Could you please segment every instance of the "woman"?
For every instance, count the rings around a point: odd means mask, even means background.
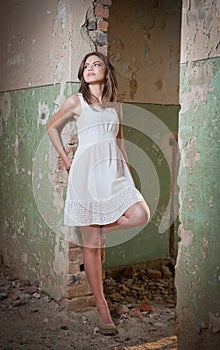
[[[142,196],[135,187],[128,166],[127,158],[123,143],[121,119],[121,109],[117,101],[117,84],[114,69],[107,57],[100,53],[94,52],[86,55],[82,61],[79,70],[78,77],[80,81],[80,93],[71,95],[63,104],[59,110],[48,123],[47,130],[50,138],[59,155],[63,161],[66,169],[69,173],[67,195],[64,216],[64,223],[69,226],[80,226],[83,243],[83,255],[85,272],[95,297],[100,330],[102,334],[116,334],[116,327],[112,320],[110,313],[103,291],[101,253],[101,237],[107,233],[115,230],[126,229],[137,226],[145,225],[149,219],[149,209]],[[69,158],[63,146],[60,136],[60,129],[66,121],[73,117],[76,121],[78,131],[79,145],[73,160]]]

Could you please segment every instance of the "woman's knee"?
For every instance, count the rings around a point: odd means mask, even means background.
[[[82,237],[83,247],[92,248],[90,249],[100,248],[101,246],[101,242],[100,229],[95,227],[81,227],[81,233]]]
[[[138,224],[141,226],[145,225],[149,222],[150,216],[150,212],[149,208],[146,203],[144,203],[140,202],[136,209],[135,213],[136,215],[136,219],[138,220]]]

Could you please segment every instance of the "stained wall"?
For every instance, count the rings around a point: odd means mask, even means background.
[[[150,103],[156,104],[175,105],[179,105],[179,67],[180,45],[180,24],[181,1],[152,1],[140,0],[136,1],[130,0],[123,0],[119,2],[113,1],[110,9],[109,44],[108,51],[119,77],[119,91],[123,101],[129,102]]]
[[[75,281],[80,281],[80,271],[81,257],[73,258],[74,247],[65,239],[67,234],[62,225],[62,214],[65,197],[67,178],[46,135],[45,128],[49,119],[60,106],[65,97],[78,90],[77,73],[79,62],[84,53],[97,49],[107,53],[107,21],[109,21],[109,29],[115,27],[109,16],[108,6],[112,1],[103,0],[106,6],[98,5],[94,9],[92,1],[46,0],[42,3],[29,0],[18,1],[10,0],[3,4],[1,12],[1,44],[2,50],[1,63],[0,128],[1,196],[0,200],[1,210],[1,239],[0,243],[1,259],[5,265],[13,269],[24,278],[39,279],[48,293],[58,299],[64,297],[69,300],[74,295],[73,288],[68,292],[66,287],[71,285],[74,273],[78,274]],[[140,2],[140,7],[136,4],[132,27],[135,35],[141,35],[133,39],[132,44],[142,43],[142,52],[127,52],[129,58],[128,71],[136,71],[132,64],[135,58],[142,74],[120,76],[121,60],[125,61],[125,56],[117,62],[117,53],[112,45],[116,39],[113,34],[109,33],[109,55],[116,67],[119,78],[120,91],[124,102],[133,102],[132,106],[136,106],[151,113],[170,130],[177,131],[177,117],[179,108],[177,98],[177,63],[172,75],[176,82],[165,96],[163,86],[156,84],[158,77],[154,68],[152,87],[155,94],[145,93],[145,88],[130,90],[130,82],[135,87],[135,80],[145,85],[150,73],[153,56],[162,82],[166,84],[165,64],[160,66],[157,55],[153,55],[154,43],[150,41],[151,33],[155,38],[156,53],[158,53],[157,38],[161,31],[165,33],[173,12],[179,17],[176,4],[166,10],[162,7],[157,8],[153,1],[145,4],[152,15],[154,25],[149,27],[150,18],[144,8],[143,19],[141,13],[144,3]],[[157,143],[157,132],[155,132],[155,142],[142,133],[125,128],[125,137],[130,142],[139,145],[149,157],[158,176],[161,189],[158,199],[159,204],[146,231],[142,231],[135,241],[131,239],[128,243],[112,249],[106,256],[106,262],[109,266],[132,263],[169,256],[169,228],[159,235],[159,228],[163,213],[169,201],[170,177],[170,168],[164,156],[161,145]],[[68,143],[69,138],[75,127],[73,122],[63,133],[64,141]],[[90,304],[90,292],[87,285],[82,282],[80,293],[84,292]],[[171,63],[174,55],[177,59],[178,47],[170,49]],[[164,135],[165,148],[172,149],[168,135]],[[144,36],[148,36],[148,44],[152,51],[147,56]],[[120,40],[123,29],[127,24],[123,22],[117,35]],[[131,9],[130,1],[125,7],[130,17]],[[118,22],[118,12],[111,14]],[[126,94],[122,91],[126,79]],[[75,300],[72,307],[81,304]],[[141,28],[136,26],[140,18]],[[149,184],[149,188],[153,186],[145,174]],[[143,70],[146,62],[148,71]],[[168,16],[166,24],[164,12]],[[117,6],[115,1],[111,6]],[[166,35],[170,35],[170,28]],[[138,176],[136,182],[139,187]],[[121,54],[126,54],[122,49]]]
[[[176,269],[178,340],[179,350],[192,349],[198,350],[218,349],[220,342],[220,317],[219,313],[220,305],[220,238],[219,234],[220,192],[219,176],[220,166],[220,141],[219,137],[220,123],[219,105],[220,87],[220,58],[219,23],[220,5],[218,1],[192,1],[189,6],[189,1],[183,1],[182,18],[180,96],[181,108],[179,122],[179,139],[181,151],[181,164],[179,173],[180,197],[180,219],[179,234],[180,240],[178,257]]]
[[[135,158],[136,169],[143,168],[140,173],[144,174],[145,181],[136,180],[137,187],[142,182],[142,192],[151,209],[152,214],[150,223],[136,236],[124,244],[107,250],[106,257],[110,264],[116,264],[131,263],[171,256],[175,256],[177,249],[177,235],[178,219],[176,214],[178,207],[177,191],[172,188],[176,180],[178,157],[178,152],[176,148],[176,143],[172,144],[172,135],[177,136],[178,127],[179,99],[179,73],[180,51],[181,7],[181,1],[166,1],[123,0],[119,2],[113,0],[110,10],[108,37],[108,55],[116,70],[119,84],[119,90],[121,101],[134,107],[132,121],[128,126],[126,112],[123,121],[125,138],[139,149],[133,156],[128,147],[128,158],[131,162]],[[161,222],[167,214],[167,221],[173,222],[172,217],[176,218],[173,226],[168,224],[165,230],[161,232]],[[170,196],[174,202],[175,211],[169,207]],[[158,178],[159,196],[156,191],[155,176]],[[158,195],[158,202],[155,209],[154,205],[156,196]],[[142,116],[139,109],[143,110]],[[154,168],[154,174],[150,171]],[[135,179],[137,174],[133,174]]]
[[[1,52],[0,109],[0,157],[1,171],[0,178],[1,188],[0,207],[0,226],[1,238],[0,242],[1,262],[23,278],[28,278],[32,281],[37,279],[48,293],[57,299],[61,299],[64,295],[69,298],[66,288],[69,283],[70,274],[76,272],[73,268],[73,263],[80,270],[80,262],[77,255],[74,263],[69,255],[70,251],[69,242],[64,239],[62,230],[55,219],[61,217],[67,178],[59,165],[59,160],[46,136],[46,125],[48,120],[60,106],[65,97],[78,90],[77,73],[79,62],[84,54],[94,49],[94,45],[83,32],[83,26],[86,20],[87,12],[91,5],[91,1],[80,1],[74,2],[67,0],[55,1],[51,0],[39,1],[28,0],[18,1],[10,0],[1,4],[0,21]],[[88,287],[83,283],[85,294],[90,294]],[[73,124],[68,129],[68,135],[75,129]]]

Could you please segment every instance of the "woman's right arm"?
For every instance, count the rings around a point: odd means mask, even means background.
[[[74,116],[78,114],[80,107],[80,103],[78,97],[75,95],[71,96],[65,100],[61,107],[53,116],[49,121],[47,125],[47,132],[50,138],[52,143],[59,155],[62,160],[63,160],[66,170],[69,171],[72,161],[72,160],[67,154],[64,148],[60,135],[62,129],[65,125],[68,120],[73,118]]]

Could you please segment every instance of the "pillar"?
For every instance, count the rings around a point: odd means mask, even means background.
[[[220,234],[220,124],[219,102],[220,92],[220,47],[218,30],[219,26],[220,3],[216,1],[190,1],[184,0],[182,6],[181,68],[180,79],[180,98],[181,108],[179,120],[179,134],[181,157],[181,163],[179,173],[180,199],[180,219],[179,234],[180,240],[176,271],[177,303],[177,329],[179,350],[217,350],[220,346]]]

